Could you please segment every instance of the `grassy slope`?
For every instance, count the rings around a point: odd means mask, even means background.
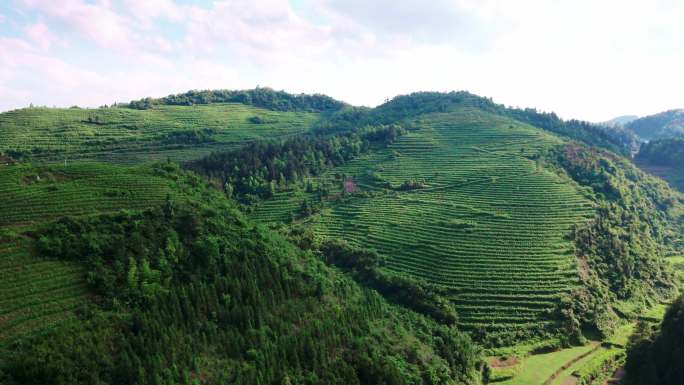
[[[571,183],[527,158],[562,142],[554,136],[537,129],[472,109],[461,109],[456,112],[423,116],[418,123],[420,129],[410,132],[388,148],[351,162],[324,175],[315,183],[336,183],[333,175],[343,173],[354,178],[361,190],[379,194],[372,197],[351,197],[331,202],[319,217],[314,218],[312,225],[321,235],[346,239],[359,246],[372,247],[389,257],[388,270],[417,276],[452,289],[463,328],[471,330],[486,329],[492,334],[511,335],[519,331],[538,332],[543,326],[553,326],[545,314],[554,307],[559,297],[578,283],[571,242],[564,239],[573,223],[581,222],[592,215],[592,203]],[[286,220],[306,194],[279,194],[256,210],[254,216],[264,222]],[[410,179],[423,180],[427,188],[402,192],[386,192],[382,185],[387,182],[395,187]]]
[[[506,381],[500,383],[503,385],[541,385],[546,381],[557,371],[577,357],[592,351],[596,345],[590,345],[581,346],[549,353],[533,355],[526,359],[521,363],[522,367],[519,373],[513,379]]]
[[[0,151],[15,150],[26,152],[33,151],[32,158],[38,160],[88,159],[129,163],[167,160],[167,156],[178,161],[197,158],[216,150],[235,147],[247,141],[288,136],[306,131],[317,118],[318,114],[301,112],[279,112],[238,104],[213,104],[189,106],[159,106],[146,110],[137,110],[125,108],[75,109],[31,108],[12,111],[0,114],[0,137],[4,138],[0,146]],[[191,145],[180,145],[165,138],[170,133],[184,131],[197,131],[207,129],[214,131],[208,141]],[[256,115],[263,121],[257,124],[248,120]]]

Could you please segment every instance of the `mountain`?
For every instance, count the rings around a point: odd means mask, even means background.
[[[674,187],[684,192],[684,136],[679,138],[661,139],[657,139],[647,143],[642,144],[641,148],[635,159],[636,164],[641,168],[668,181]]]
[[[625,125],[626,128],[632,131],[643,140],[648,141],[656,139],[668,138],[676,136],[684,135],[684,110],[680,109],[675,109],[637,119]]]
[[[549,381],[576,361],[570,353],[601,355],[586,338],[608,341],[651,305],[671,299],[677,291],[677,280],[666,257],[682,253],[682,196],[629,162],[626,144],[596,124],[559,119],[555,114],[506,107],[467,92],[424,92],[399,96],[375,108],[354,107],[321,95],[293,95],[268,89],[240,91],[199,91],[96,109],[29,108],[0,114],[0,156],[0,348],[0,384],[51,383],[471,384],[525,378],[524,368],[505,366],[501,355],[523,362],[530,352],[537,361],[563,347],[574,346],[543,365],[551,369],[539,382]]]
[[[623,127],[635,120],[639,119],[639,117],[635,115],[622,115],[624,116],[619,116],[604,122],[600,123],[602,125],[614,127],[616,126],[621,127]]]

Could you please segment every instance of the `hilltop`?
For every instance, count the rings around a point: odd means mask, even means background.
[[[628,115],[620,116],[599,124],[608,127],[622,129],[634,134],[641,141],[648,141],[656,139],[664,139],[684,135],[684,110],[680,109],[674,109],[643,117],[632,115]]]
[[[622,115],[601,123],[602,125],[623,127],[628,124],[635,120],[639,119],[639,116],[635,115]]]
[[[543,351],[609,338],[649,307],[674,296],[678,285],[667,257],[682,254],[682,196],[631,164],[629,141],[596,125],[529,109],[510,108],[467,92],[424,92],[399,96],[375,108],[354,107],[322,95],[294,95],[262,88],[244,91],[196,91],[97,109],[28,108],[0,114],[2,164],[0,173],[0,275],[0,383],[15,384],[38,378],[47,383],[121,382],[176,383],[223,381],[234,383],[392,383],[471,384],[486,381],[492,374],[482,352]]]
[[[661,139],[684,135],[684,110],[680,109],[675,109],[637,119],[625,125],[625,127],[633,132],[643,140],[648,141],[656,139]]]

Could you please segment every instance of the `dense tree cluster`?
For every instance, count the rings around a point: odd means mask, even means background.
[[[652,329],[646,322],[639,325],[630,342],[625,368],[627,373],[625,380],[625,385],[678,385],[682,383],[684,376],[684,296],[680,296],[668,309],[660,326]]]
[[[156,99],[148,98],[130,102],[127,107],[138,109],[149,109],[156,105],[178,105],[187,106],[201,104],[224,103],[239,103],[279,111],[302,111],[319,112],[336,111],[346,106],[346,104],[324,95],[318,94],[311,95],[303,94],[295,95],[282,91],[278,91],[268,88],[257,88],[249,90],[195,90],[184,93]]]
[[[353,247],[342,240],[332,240],[321,244],[320,251],[327,262],[351,274],[353,278],[365,286],[375,289],[389,300],[430,316],[443,323],[451,325],[455,324],[458,319],[457,314],[452,302],[442,295],[442,289],[421,280],[403,275],[391,274],[381,269],[384,264],[384,258],[374,251]]]
[[[338,166],[377,146],[385,146],[393,142],[404,131],[401,127],[394,125],[387,126],[369,126],[345,133],[328,136],[300,136],[281,142],[260,141],[250,144],[240,149],[224,152],[219,152],[188,164],[188,168],[205,176],[215,184],[222,187],[229,195],[240,197],[247,195],[259,197],[268,197],[278,190],[286,187],[290,184],[299,182],[309,176],[314,176],[331,167]]]
[[[656,140],[642,144],[641,148],[636,157],[636,161],[644,162],[649,164],[675,167],[684,169],[684,137],[677,138]]]
[[[12,346],[14,353],[0,369],[0,382],[11,384],[77,384],[81,383],[134,384],[474,384],[480,383],[481,354],[468,337],[453,328],[385,302],[376,292],[363,288],[327,267],[309,252],[304,252],[276,234],[252,224],[228,204],[180,204],[170,200],[162,207],[138,213],[126,212],[79,219],[64,218],[37,233],[37,247],[43,253],[85,264],[89,282],[97,296],[94,305],[80,310],[80,320],[72,325]]]
[[[575,294],[576,303],[573,313],[582,315],[582,323],[591,323],[602,332],[610,332],[611,323],[608,306],[615,299],[630,299],[647,305],[672,296],[675,291],[672,271],[663,257],[670,250],[681,247],[682,231],[677,226],[677,197],[663,182],[646,175],[627,161],[607,152],[589,149],[580,145],[568,144],[555,154],[556,160],[574,180],[582,185],[591,187],[597,198],[597,213],[594,219],[585,224],[576,226],[574,232],[576,251],[585,284],[584,292]]]
[[[218,132],[214,129],[207,128],[199,130],[183,130],[170,132],[164,135],[161,139],[162,142],[166,144],[186,144],[193,145],[211,142],[215,141],[213,136]]]

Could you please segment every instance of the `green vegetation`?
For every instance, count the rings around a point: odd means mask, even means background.
[[[124,209],[133,210],[160,205],[168,196],[179,197],[191,186],[200,182],[197,177],[187,180],[177,175],[170,177],[167,168],[172,165],[149,167],[138,166],[132,167],[89,163],[76,165],[31,166],[26,164],[0,168],[0,198],[4,204],[0,206],[0,291],[0,349],[10,342],[25,336],[39,335],[50,329],[68,324],[76,318],[75,310],[90,301],[83,265],[71,261],[57,260],[49,257],[50,253],[36,249],[33,240],[33,232],[45,222],[67,215],[74,216],[87,216]]]
[[[263,384],[476,384],[488,381],[507,384],[598,383],[622,362],[626,341],[636,319],[652,320],[677,291],[675,271],[684,247],[682,197],[661,181],[650,177],[613,152],[628,153],[628,139],[588,123],[562,120],[551,114],[505,107],[466,92],[403,95],[374,109],[352,107],[320,95],[293,95],[262,88],[249,91],[199,91],[94,110],[32,108],[0,114],[0,162],[0,384],[28,383]],[[652,358],[659,332],[638,325],[633,351]],[[495,357],[488,367],[482,360],[483,351]]]
[[[433,113],[443,113],[462,108],[475,108],[481,111],[512,119],[594,146],[602,147],[618,153],[629,155],[633,141],[632,136],[626,133],[617,132],[609,132],[605,127],[581,121],[573,120],[564,121],[555,114],[540,112],[535,109],[521,109],[508,107],[494,103],[491,99],[478,96],[465,91],[447,93],[429,92],[418,92],[407,95],[400,95],[388,102],[373,109],[360,108],[352,110],[343,110],[331,119],[319,126],[333,128],[340,125],[345,126],[350,122],[358,126],[366,124],[389,124],[422,115]]]
[[[578,283],[572,243],[566,239],[573,224],[589,220],[593,214],[593,203],[573,184],[542,165],[538,160],[543,153],[562,141],[537,129],[470,108],[447,113],[424,115],[416,122],[409,122],[411,129],[387,147],[359,157],[309,180],[316,191],[319,187],[330,192],[320,200],[323,206],[319,214],[305,220],[316,233],[327,238],[341,238],[356,246],[373,248],[386,257],[386,270],[395,274],[404,274],[444,288],[456,306],[460,327],[472,331],[477,338],[490,345],[506,345],[522,339],[543,338],[558,327],[554,312],[562,295],[571,291]],[[290,186],[254,208],[254,217],[265,222],[287,221],[304,200],[318,201],[316,195]],[[352,179],[359,192],[344,194],[343,180]],[[420,189],[400,189],[400,185],[412,180],[420,181]]]
[[[209,180],[224,189],[229,196],[234,196],[243,201],[249,202],[259,198],[271,198],[277,190],[300,183],[309,177],[318,175],[328,168],[341,165],[350,160],[377,147],[382,147],[392,142],[405,131],[397,126],[361,127],[351,132],[324,137],[299,137],[280,142],[255,143],[235,151],[216,153],[188,164],[187,168],[208,176]],[[319,196],[328,194],[320,189],[317,192]]]
[[[554,352],[533,355],[527,358],[522,362],[519,372],[513,379],[498,383],[504,385],[519,385],[544,384],[548,380],[556,378],[551,376],[553,376],[563,372],[565,366],[571,365],[575,360],[580,359],[585,355],[591,354],[597,346],[593,344],[583,346],[575,347]]]
[[[628,317],[634,317],[639,314],[629,314],[617,301],[629,302],[643,308],[649,307],[660,301],[672,298],[677,292],[673,272],[664,257],[682,246],[682,212],[677,193],[671,190],[661,181],[646,175],[629,162],[609,153],[571,144],[565,146],[556,157],[558,163],[580,184],[590,186],[599,199],[600,204],[595,219],[585,224],[575,226],[574,233],[577,257],[581,267],[581,275],[584,285],[574,292],[565,312],[576,328],[594,328],[604,336],[609,336],[618,321],[613,309]]]
[[[160,105],[177,105],[188,106],[202,104],[231,103],[238,103],[278,111],[294,111],[327,112],[339,110],[348,105],[325,95],[318,94],[312,95],[303,94],[295,95],[282,91],[278,91],[268,88],[257,88],[249,90],[214,90],[190,91],[182,94],[172,95],[157,99],[147,98],[137,101],[133,101],[128,104],[129,108],[147,109]],[[258,116],[256,123],[260,120]]]
[[[684,137],[678,138],[656,140],[642,144],[641,148],[635,159],[636,163],[643,169],[648,172],[662,178],[680,191],[684,193]]]
[[[138,166],[118,166],[93,163],[42,166],[20,165],[0,168],[0,199],[3,203],[0,207],[0,228],[23,226],[66,215],[83,215],[125,209],[140,209],[160,204],[168,194],[176,194],[175,184],[163,175],[158,169]]]
[[[29,158],[33,161],[45,161],[68,162],[91,160],[124,163],[135,163],[171,160],[180,161],[198,158],[220,149],[236,148],[255,140],[284,138],[306,132],[319,119],[316,113],[273,111],[235,103],[187,106],[160,105],[143,111],[128,108],[118,107],[91,109],[79,109],[29,108],[7,112],[0,114],[0,154],[18,160]],[[254,122],[254,117],[259,117],[259,123]]]
[[[648,140],[668,138],[684,135],[684,110],[672,110],[634,120],[625,125],[627,129],[632,131],[643,140]]]
[[[24,238],[12,238],[0,236],[0,356],[5,356],[11,352],[5,350],[9,343],[32,335],[36,335],[71,321],[76,317],[73,311],[89,301],[83,267],[76,263],[45,258],[30,252],[31,241]]]
[[[684,328],[684,296],[680,296],[668,309],[660,325],[656,326],[648,323],[640,323],[630,342],[626,365],[627,374],[625,383],[639,385],[669,385],[680,384],[684,374],[684,338],[681,333]]]
[[[610,378],[611,374],[620,366],[624,364],[625,352],[624,348],[602,347],[595,353],[587,357],[584,362],[580,365],[578,370],[572,372],[572,376],[577,378],[577,385],[584,385],[603,384],[606,379]],[[564,378],[562,374],[559,378]],[[562,382],[557,383],[562,384]]]
[[[388,304],[375,292],[361,288],[345,276],[327,267],[314,254],[302,251],[282,237],[250,222],[223,197],[193,176],[178,171],[172,164],[156,168],[178,184],[179,199],[168,198],[157,208],[141,211],[129,211],[79,218],[67,218],[35,226],[31,249],[37,255],[49,255],[59,261],[82,266],[87,273],[73,282],[87,282],[93,297],[87,306],[82,303],[83,286],[74,296],[78,302],[69,322],[21,340],[2,341],[7,353],[0,355],[0,381],[10,384],[141,383],[157,384],[176,383],[189,384],[197,381],[240,383],[340,383],[349,384],[384,383],[471,384],[480,382],[480,360],[478,351],[464,334],[420,315]],[[59,298],[55,292],[48,300]]]

